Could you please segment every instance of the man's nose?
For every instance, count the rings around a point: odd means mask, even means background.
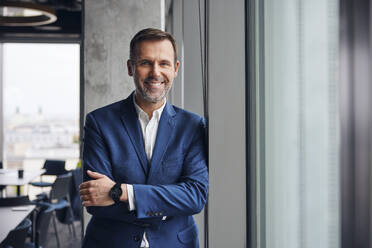
[[[154,63],[152,69],[152,75],[153,77],[157,77],[161,76],[160,69],[159,65],[156,63]]]

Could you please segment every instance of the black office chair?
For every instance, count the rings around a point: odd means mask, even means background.
[[[0,186],[0,197],[4,197],[4,194],[2,193],[6,192],[6,186]],[[0,161],[0,169],[2,169],[3,168],[2,161]]]
[[[5,191],[6,187],[7,186],[0,186],[0,197],[3,197],[4,196],[4,192],[7,192]]]
[[[73,232],[74,237],[76,237],[76,233],[73,221],[74,221],[72,208],[69,194],[69,190],[71,185],[72,176],[71,172],[63,175],[58,176],[53,184],[48,198],[48,202],[45,202],[45,204],[48,204],[54,208],[54,212],[59,211],[67,211],[68,215],[66,216],[71,216],[71,218],[64,219],[61,223],[69,225],[69,231],[71,232],[71,227]],[[54,213],[52,218],[57,241],[57,246],[60,247],[60,243],[56,223],[56,216]]]
[[[9,232],[9,233],[5,239],[0,245],[0,248],[6,248],[10,247],[17,248],[23,248],[24,246],[28,231],[29,230],[31,226],[31,222],[29,219],[25,219],[25,220],[13,230]]]
[[[25,205],[29,205],[33,203],[30,201],[28,196],[18,196],[16,197],[10,197],[0,198],[0,207],[18,206]]]
[[[30,242],[25,243],[25,248],[39,248],[46,247],[47,238],[48,234],[48,230],[51,218],[52,218],[54,209],[52,206],[45,204],[39,204],[38,212],[36,217],[35,232],[35,243],[28,243]]]
[[[46,171],[41,175],[41,181],[37,182],[33,182],[29,183],[33,186],[40,187],[50,187],[54,184],[53,183],[47,182],[43,182],[42,180],[42,176],[47,175],[52,175],[57,176],[65,174],[68,172],[65,168],[65,161],[63,160],[46,160],[43,167]]]
[[[50,221],[53,215],[54,208],[49,206],[42,210],[37,217],[36,224],[36,247],[46,247],[47,236],[49,227]]]

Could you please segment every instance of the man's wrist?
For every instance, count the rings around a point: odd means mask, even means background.
[[[127,188],[127,184],[121,184],[122,194],[120,198],[120,201],[124,202],[128,202],[128,195]]]

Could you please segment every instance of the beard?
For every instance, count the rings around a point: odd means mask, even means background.
[[[136,90],[141,97],[147,101],[153,103],[157,103],[163,100],[168,93],[171,87],[171,83],[169,83],[166,79],[162,77],[158,78],[149,77],[144,80],[142,87],[139,83],[139,82],[138,78],[135,78],[135,82]],[[155,81],[162,82],[163,85],[164,83],[164,88],[159,92],[155,94],[151,93],[151,89],[145,86],[151,81]]]

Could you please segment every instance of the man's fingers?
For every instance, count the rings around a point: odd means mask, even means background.
[[[79,191],[80,195],[87,195],[91,194],[91,191],[88,189],[82,189]]]
[[[96,180],[91,180],[86,182],[85,182],[79,185],[79,189],[82,190],[80,189],[85,189],[93,187],[97,187],[98,186],[98,182],[97,184]]]
[[[85,182],[79,185],[79,189],[89,188],[90,186],[90,181],[86,181],[88,182]]]
[[[95,172],[93,172],[89,170],[87,170],[87,172],[88,176],[94,179],[97,179],[105,177],[105,175]]]
[[[80,198],[82,202],[87,201],[89,201],[91,197],[90,197],[86,195],[82,196]]]

